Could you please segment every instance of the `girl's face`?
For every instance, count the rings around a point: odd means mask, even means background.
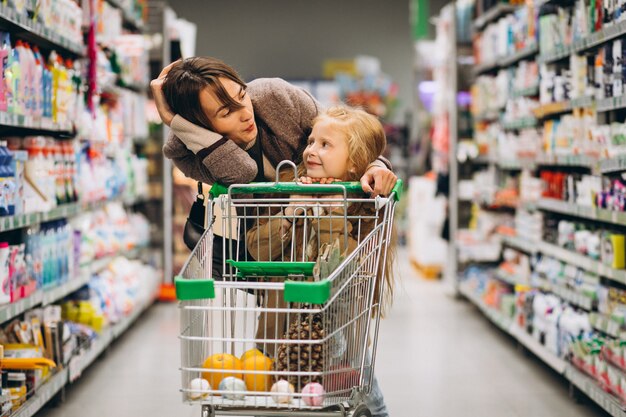
[[[237,110],[232,111],[227,107],[222,104],[214,94],[211,88],[206,88],[201,91],[199,97],[202,108],[211,123],[215,132],[220,134],[233,141],[241,147],[244,147],[255,139],[257,135],[257,127],[254,118],[254,112],[250,97],[242,87],[237,83],[227,78],[220,77],[219,79],[227,92],[232,97],[234,101],[241,103],[243,107]]]
[[[311,134],[308,140],[308,145],[303,154],[303,160],[307,171],[306,175],[312,178],[332,178],[344,180],[348,177],[350,167],[348,144],[344,134],[337,128],[336,123],[331,120],[323,119],[314,124]]]

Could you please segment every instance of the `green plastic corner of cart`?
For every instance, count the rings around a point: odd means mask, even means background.
[[[205,299],[211,299],[215,298],[214,280],[210,279],[186,279],[178,275],[175,279],[175,284],[176,296],[178,300],[183,301]]]
[[[297,281],[289,280],[285,281],[284,290],[284,302],[291,302],[315,304],[323,304],[327,302],[330,297],[331,289],[331,282],[327,279],[315,282]]]
[[[399,178],[398,178],[394,187],[392,190],[393,193],[395,193],[395,201],[399,201],[401,197],[404,192],[404,187],[403,180]]]
[[[282,276],[297,275],[312,276],[315,263],[313,262],[284,262],[242,261],[226,260],[230,265],[238,269],[238,277],[249,276]]]
[[[228,187],[222,184],[218,183],[214,183],[211,187],[209,193],[210,199],[214,199],[224,194],[228,194]]]

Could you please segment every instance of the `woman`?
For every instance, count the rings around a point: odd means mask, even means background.
[[[169,64],[150,85],[161,120],[173,130],[162,150],[186,176],[205,183],[240,184],[256,181],[275,180],[275,168],[281,160],[290,160],[299,164],[307,144],[313,121],[320,111],[320,105],[307,92],[280,79],[258,79],[246,84],[232,68],[221,61],[210,57],[194,57]],[[397,180],[385,158],[379,157],[377,161],[370,164],[360,181],[364,192],[373,196],[390,194]],[[389,417],[377,380],[374,376],[371,391],[366,402],[374,417]],[[221,279],[224,245],[230,246],[225,239],[216,236],[213,243],[213,279]]]
[[[158,79],[151,81],[151,87],[159,114],[164,123],[172,128],[172,133],[162,151],[187,176],[205,183],[219,182],[227,185],[275,178],[275,167],[282,159],[299,163],[308,138],[313,118],[318,114],[320,106],[308,93],[280,79],[257,79],[246,85],[232,68],[219,60],[208,57],[194,57],[171,64],[162,71]],[[389,170],[387,161],[380,158],[370,166],[361,180],[363,191],[374,196],[389,194],[398,178]]]

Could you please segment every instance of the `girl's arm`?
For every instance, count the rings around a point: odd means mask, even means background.
[[[347,240],[347,252],[341,254],[346,257],[355,250],[358,245],[357,240],[351,236],[353,228],[352,224],[348,219],[347,224],[347,230],[345,227],[345,207],[340,207],[332,210],[331,215],[325,215],[311,220],[311,226],[318,236],[318,249],[325,243],[331,244],[337,239],[339,239],[339,247],[343,252]]]
[[[271,218],[264,220],[257,221],[253,227],[247,231],[246,241],[248,252],[256,261],[270,261],[280,257],[286,246],[291,244],[291,224],[279,217],[277,218]]]

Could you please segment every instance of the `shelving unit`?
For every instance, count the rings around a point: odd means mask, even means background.
[[[11,416],[14,417],[32,417],[47,403],[67,385],[73,382],[111,345],[140,317],[142,313],[152,305],[154,299],[141,305],[136,307],[132,314],[115,324],[104,329],[86,352],[79,356],[75,356],[67,368],[62,368],[55,372],[53,376],[39,387],[34,395],[21,407]]]
[[[0,4],[0,28],[17,35],[22,39],[33,43],[47,49],[56,49],[63,53],[67,54],[74,57],[84,57],[86,54],[84,46],[73,41],[67,39],[52,31],[43,24],[28,18],[23,14],[19,14],[11,7],[4,4]]]
[[[49,379],[36,389],[33,395],[16,411],[11,413],[11,417],[31,417],[70,383],[74,382],[87,367],[134,323],[146,309],[152,305],[156,298],[161,272],[145,278],[146,291],[150,293],[148,299],[138,298],[135,307],[129,315],[103,329],[88,349],[79,356],[73,356],[67,366],[58,366]],[[80,60],[90,59],[82,38],[78,40],[67,39],[43,24],[41,10],[42,5],[34,0],[27,0],[23,5],[29,12],[17,12],[12,4],[0,3],[0,30],[10,33],[12,42],[23,40],[39,47],[45,55],[55,49],[63,59],[70,58]],[[94,275],[102,272],[118,257],[152,262],[157,256],[150,246],[124,250],[86,263],[78,268],[69,279],[54,286],[39,288],[26,297],[13,303],[0,305],[0,326],[15,319],[33,308],[44,307],[61,301],[89,283]],[[137,208],[151,201],[161,204],[161,200],[150,197],[134,197],[127,188],[121,195],[108,201],[80,202],[60,205],[50,211],[0,217],[0,233],[8,233],[4,236],[18,236],[17,231],[55,220],[68,219],[102,209],[111,202],[121,203],[128,208]],[[26,116],[0,112],[0,136],[44,136],[75,141],[81,140],[90,141],[94,138],[77,136],[76,120],[71,120],[66,123],[56,123],[49,118]],[[135,19],[136,13],[122,9],[124,27],[136,33],[144,33],[144,23]],[[147,86],[130,84],[117,86],[107,93],[116,94],[130,90],[139,94],[147,94]],[[121,9],[121,3],[116,0],[107,0],[110,5]],[[138,142],[145,138],[131,138]],[[131,141],[127,141],[128,146],[135,146]]]
[[[487,167],[487,174],[494,172],[497,180],[514,175],[515,171],[525,172],[525,178],[538,176],[539,171],[551,170],[561,172],[589,173],[595,176],[615,175],[626,172],[626,157],[596,157],[577,154],[560,154],[568,150],[559,149],[552,155],[543,155],[538,149],[535,157],[520,157],[517,153],[489,149],[488,156],[483,156],[464,164],[474,169]],[[476,126],[486,132],[480,139],[484,141],[496,137],[496,133],[507,132],[506,141],[499,136],[488,144],[510,143],[511,133],[528,129],[538,129],[537,137],[542,139],[544,123],[578,109],[590,110],[587,114],[596,114],[604,124],[621,121],[626,107],[626,94],[603,99],[584,97],[538,106],[532,113],[535,117],[513,120],[503,118],[504,109],[499,98],[500,111],[480,114],[473,118]],[[567,362],[548,351],[538,340],[514,323],[499,310],[485,305],[481,296],[471,292],[468,282],[457,283],[460,292],[499,328],[509,334],[548,365],[564,376],[571,385],[587,395],[613,416],[626,416],[626,409],[617,398],[603,390],[597,382]],[[509,286],[521,291],[529,288],[553,294],[577,310],[582,315],[587,314],[597,333],[603,337],[626,340],[626,332],[619,323],[598,313],[598,298],[582,290],[575,290],[551,276],[549,280],[535,269],[537,264],[530,258],[531,275],[530,282],[501,270],[495,262],[491,264],[473,263],[455,265],[455,271],[470,266],[480,266],[485,273],[482,277],[487,281],[497,279],[499,286]],[[544,240],[529,241],[516,236],[501,235],[502,248],[512,248],[537,260],[544,256],[560,261],[568,271],[583,270],[587,279],[598,279],[602,286],[622,288],[626,283],[626,270],[616,269],[607,264],[549,242],[549,234],[544,234]],[[566,47],[558,47],[546,53],[540,53],[535,46],[540,42],[531,42],[529,47],[512,55],[473,68],[473,75],[491,74],[511,68],[521,60],[534,61],[540,64],[558,63],[565,66],[572,54],[588,55],[606,43],[626,36],[626,21],[622,21],[585,37]],[[541,198],[533,203],[522,202],[518,207],[516,222],[525,220],[536,211],[551,218],[563,218],[587,224],[601,230],[626,230],[626,213],[576,204],[549,198]],[[510,6],[504,9],[500,5],[480,15],[473,25],[476,35],[505,13],[512,13],[515,9]],[[539,97],[539,79],[536,85],[519,90],[509,89],[506,100]],[[479,86],[482,97],[492,97],[487,89],[489,80],[483,77]],[[531,155],[534,151],[520,148],[519,155]],[[496,107],[479,103],[476,108],[480,110]],[[492,132],[484,128],[492,123],[499,125]],[[532,6],[536,12],[541,5],[535,2]],[[504,226],[510,226],[512,219],[507,219]],[[525,131],[527,140],[534,138]],[[544,222],[545,227],[554,223]],[[530,7],[528,3],[519,7]],[[536,32],[542,28],[537,24]],[[476,288],[484,288],[479,283]]]

